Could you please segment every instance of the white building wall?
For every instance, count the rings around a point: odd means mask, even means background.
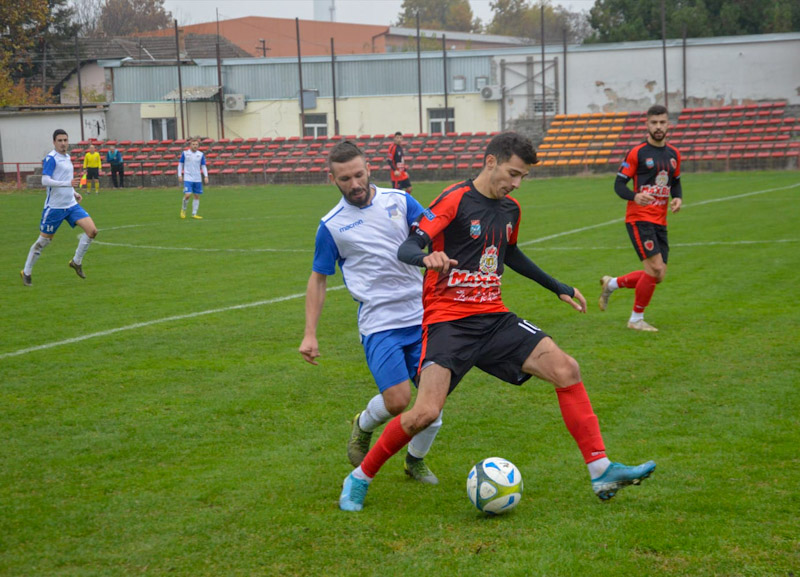
[[[11,115],[0,115],[0,145],[2,152],[2,163],[26,163],[20,170],[31,171],[40,164],[45,155],[53,149],[52,136],[54,131],[59,128],[63,129],[68,133],[70,144],[77,144],[81,139],[80,117],[78,111],[60,112],[21,112]],[[106,139],[106,121],[104,112],[84,112],[84,134],[86,139],[94,138]],[[4,165],[5,173],[16,169],[12,166]]]

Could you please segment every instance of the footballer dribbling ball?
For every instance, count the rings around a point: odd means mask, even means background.
[[[497,457],[489,457],[476,464],[470,471],[467,478],[467,491],[469,499],[478,510],[493,515],[504,513],[516,507],[520,500],[523,489],[523,482],[521,474],[517,467],[508,460]]]

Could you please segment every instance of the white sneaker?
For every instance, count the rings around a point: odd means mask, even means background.
[[[628,321],[627,327],[630,329],[648,332],[658,332],[658,329],[648,323],[643,319],[635,321]]]
[[[608,286],[613,277],[606,275],[601,278],[600,282],[602,289],[601,294],[599,298],[598,304],[601,311],[605,311],[608,305],[609,299],[613,291],[607,287]]]

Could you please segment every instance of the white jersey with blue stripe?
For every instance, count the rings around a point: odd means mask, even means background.
[[[359,303],[358,323],[360,334],[367,335],[382,331],[418,325],[422,323],[422,276],[419,268],[403,263],[397,259],[398,246],[407,238],[411,224],[419,218],[424,209],[414,198],[403,191],[373,187],[375,194],[370,205],[361,208],[351,205],[343,199],[321,221],[316,235],[315,252],[312,268],[315,272],[329,276],[334,275],[337,261],[350,294]]]
[[[193,153],[191,149],[183,150],[179,163],[179,174],[183,173],[184,181],[193,182],[202,182],[205,171],[206,162],[204,153],[198,150]]]
[[[73,179],[74,171],[72,162],[68,154],[60,154],[53,149],[43,160],[42,166],[43,166],[42,172],[43,176],[48,176],[53,180],[66,185],[64,186],[50,186],[46,187],[47,194],[44,205],[45,208],[53,208],[58,209],[69,208],[77,204],[75,197],[75,191],[71,184]]]

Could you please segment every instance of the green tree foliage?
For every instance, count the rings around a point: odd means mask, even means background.
[[[481,20],[474,17],[468,0],[404,0],[401,9],[396,26],[410,28],[416,28],[416,14],[420,14],[420,25],[421,29],[469,32],[482,32]]]
[[[579,43],[591,33],[586,18],[580,14],[571,12],[560,6],[552,6],[548,1],[532,2],[525,0],[495,0],[490,3],[493,14],[493,19],[486,27],[486,33],[530,39],[532,43],[541,43],[542,4],[544,8],[545,43],[560,43],[563,39],[564,30],[567,34],[567,41],[571,43]]]
[[[0,84],[0,106],[31,104],[40,104],[49,100],[49,93],[36,83],[41,76],[45,50],[54,53],[61,51],[73,41],[78,29],[73,20],[74,11],[66,0],[0,0]]]
[[[104,33],[108,36],[123,36],[143,32],[167,28],[172,25],[172,14],[164,9],[164,0],[106,0],[100,15],[100,25]]]
[[[734,35],[800,31],[800,1],[792,0],[665,0],[666,32],[668,38],[681,38],[685,30],[688,37],[728,36]],[[662,34],[661,15],[661,2],[657,0],[644,2],[640,0],[597,0],[589,12],[589,22],[596,33],[587,41],[602,42],[615,42],[660,39]]]

